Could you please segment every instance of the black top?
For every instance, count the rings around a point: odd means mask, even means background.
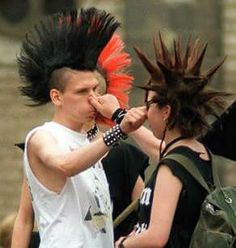
[[[112,148],[109,152],[107,156],[102,159],[102,163],[106,174],[109,185],[109,189],[111,197],[113,204],[113,220],[132,202],[131,195],[135,184],[139,175],[144,179],[144,172],[148,165],[149,161],[148,157],[136,147],[127,143],[121,142],[119,146]],[[137,214],[134,212],[128,216],[114,231],[115,241],[121,236],[127,235],[132,229],[134,224],[137,222]]]
[[[173,174],[182,181],[183,186],[177,206],[168,242],[165,248],[185,248],[189,247],[189,243],[194,229],[200,214],[201,205],[203,201],[207,194],[206,190],[196,181],[188,171],[178,163],[172,160],[165,159],[164,164],[169,167]],[[145,189],[142,194],[140,201],[140,211],[139,220],[135,230],[140,233],[142,230],[147,229],[149,224],[150,218],[151,209],[153,198],[153,192],[155,184],[157,172],[161,165],[159,163],[157,169],[153,173]],[[206,180],[208,182],[209,186],[213,184],[213,181],[211,169],[211,162],[209,161],[203,160],[199,157],[199,153],[196,152],[187,147],[183,146],[179,146],[170,151],[168,154],[175,153],[182,154],[188,156],[192,160],[196,161],[198,168],[202,175]]]

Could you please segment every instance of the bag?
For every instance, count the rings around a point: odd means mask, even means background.
[[[189,248],[236,248],[236,187],[222,187],[220,183],[218,175],[216,171],[216,165],[213,159],[212,164],[214,184],[217,187],[213,190],[211,190],[202,176],[197,167],[192,160],[185,156],[180,154],[176,154],[172,153],[164,157],[164,159],[170,159],[174,160],[180,164],[206,189],[208,193],[201,207],[200,216],[192,236]]]

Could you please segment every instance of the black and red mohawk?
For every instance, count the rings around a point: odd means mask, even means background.
[[[26,34],[25,38],[23,42],[21,52],[17,59],[19,67],[19,73],[24,84],[21,88],[22,94],[30,98],[36,106],[45,104],[50,101],[49,90],[50,92],[50,80],[52,72],[57,69],[64,67],[68,67],[72,69],[93,71],[97,69],[98,63],[98,59],[101,53],[111,39],[116,29],[119,27],[120,23],[116,21],[114,17],[104,11],[93,8],[81,9],[79,16],[76,10],[66,10],[48,17],[43,20],[37,25],[35,25],[33,32]],[[100,65],[105,61],[100,59]],[[126,84],[130,84],[131,77]],[[127,57],[124,59],[127,61]]]

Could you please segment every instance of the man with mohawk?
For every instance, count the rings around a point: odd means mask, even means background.
[[[130,63],[127,54],[121,52],[123,47],[119,48],[119,39],[113,35],[119,24],[112,16],[104,11],[100,11],[94,8],[85,10],[82,9],[78,17],[76,11],[66,11],[50,16],[35,27],[35,31],[23,41],[22,51],[18,59],[20,75],[25,85],[21,89],[23,94],[29,97],[36,106],[52,102],[55,108],[53,120],[30,131],[26,138],[24,157],[24,169],[27,181],[31,192],[33,208],[41,240],[40,247],[99,247],[104,248],[113,246],[113,233],[110,198],[107,183],[103,169],[99,159],[115,144],[127,134],[141,125],[145,118],[145,113],[140,119],[128,123],[118,124],[112,128],[105,134],[92,143],[89,142],[85,129],[87,123],[95,119],[97,113],[95,109],[90,103],[91,97],[97,97],[97,90],[103,74],[111,87],[106,87],[112,91],[112,83],[121,84],[120,88],[116,88],[117,97],[120,101],[121,106],[127,104],[127,98],[123,91],[129,89],[132,78],[121,70]],[[109,63],[109,48],[105,49],[106,46],[112,46],[111,42],[118,42],[116,53],[121,56],[115,61],[119,66]],[[113,105],[119,106],[117,98],[109,96],[109,99],[113,101]]]
[[[160,157],[157,167],[143,191],[139,204],[139,214],[140,218],[134,230],[129,236],[121,238],[116,243],[117,248],[174,247],[189,248],[191,237],[199,217],[201,205],[208,192],[202,185],[198,183],[188,171],[180,163],[167,157],[170,155],[180,155],[185,157],[192,161],[196,165],[197,169],[205,180],[210,189],[213,185],[212,164],[211,157],[207,148],[196,139],[201,135],[205,133],[209,126],[207,119],[210,116],[217,116],[225,107],[225,102],[224,97],[229,96],[229,94],[208,89],[206,87],[214,74],[223,63],[222,61],[204,73],[201,72],[201,66],[206,50],[206,45],[202,47],[198,40],[194,41],[189,40],[185,53],[182,50],[180,40],[174,43],[173,53],[170,53],[166,47],[160,34],[160,46],[154,43],[155,48],[156,62],[155,64],[137,48],[135,49],[140,59],[147,70],[150,74],[150,79],[147,85],[140,87],[146,91],[146,108],[148,121],[154,135],[165,143],[165,149],[161,144],[159,150]],[[130,118],[142,110],[138,109],[131,109],[125,116],[123,121]],[[99,104],[94,101],[95,105],[99,107]]]

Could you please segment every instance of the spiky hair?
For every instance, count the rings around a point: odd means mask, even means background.
[[[225,104],[224,97],[229,95],[229,94],[208,89],[206,87],[215,73],[223,63],[224,59],[202,74],[201,67],[207,47],[207,44],[202,44],[199,39],[192,41],[191,36],[189,37],[185,52],[181,43],[181,39],[179,38],[173,42],[173,52],[170,52],[163,41],[161,34],[159,32],[159,46],[156,38],[154,40],[154,44],[156,63],[152,62],[148,57],[137,48],[135,50],[143,64],[152,78],[146,86],[141,87],[147,91],[151,90],[157,93],[156,103],[161,107],[167,104],[171,105],[171,115],[168,121],[168,128],[178,127],[184,136],[191,137],[202,134],[209,126],[207,118],[209,115],[218,116],[220,110],[224,108]]]
[[[63,67],[68,67],[72,69],[95,71],[99,55],[110,39],[117,28],[120,24],[109,14],[103,11],[93,8],[81,9],[79,16],[76,10],[66,10],[48,17],[43,20],[37,25],[35,25],[33,32],[26,34],[25,38],[23,42],[21,52],[17,59],[19,67],[19,73],[24,84],[21,88],[22,94],[27,96],[37,105],[41,105],[50,101],[49,90],[50,92],[50,80],[52,72]]]
[[[133,78],[128,72],[127,70],[131,63],[131,59],[130,56],[124,49],[125,46],[120,36],[115,33],[110,40],[106,46],[102,51],[98,59],[98,64],[106,78],[106,93],[111,94],[115,96],[119,102],[121,108],[128,108],[128,94],[132,86]],[[96,122],[105,124],[110,126],[114,125],[113,121],[100,115],[98,115]]]

